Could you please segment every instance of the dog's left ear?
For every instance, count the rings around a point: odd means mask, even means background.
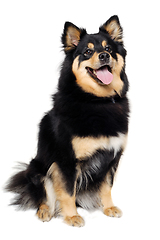
[[[123,30],[120,24],[119,19],[117,15],[112,16],[105,24],[104,24],[100,27],[100,31],[104,31],[102,32],[106,31],[114,41],[117,41],[123,43]]]
[[[61,40],[62,40],[62,43],[64,47],[65,52],[67,52],[76,48],[79,42],[83,35],[84,36],[86,34],[86,30],[84,29],[80,29],[72,23],[70,22],[66,22],[64,26],[64,32],[63,32]]]

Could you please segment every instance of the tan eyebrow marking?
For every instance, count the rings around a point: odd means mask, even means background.
[[[92,43],[88,43],[88,48],[93,49],[94,49],[94,44]]]
[[[106,40],[103,40],[102,42],[102,46],[105,47],[107,46],[107,44]]]

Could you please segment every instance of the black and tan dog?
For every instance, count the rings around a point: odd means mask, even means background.
[[[97,208],[101,209],[105,215],[112,217],[121,217],[122,213],[120,209],[114,205],[111,196],[111,190],[120,158],[125,148],[127,139],[129,110],[128,101],[126,94],[128,90],[128,81],[125,72],[125,61],[126,51],[123,46],[122,29],[119,20],[117,16],[112,16],[105,24],[101,26],[98,34],[87,34],[86,29],[80,29],[68,21],[65,23],[62,41],[66,56],[61,71],[57,92],[54,96],[54,107],[44,117],[41,121],[38,142],[38,150],[35,158],[19,172],[10,179],[6,189],[15,193],[16,196],[12,204],[17,205],[22,209],[37,208],[37,216],[43,221],[48,221],[54,216],[58,214],[63,216],[65,222],[70,225],[79,227],[84,225],[84,220],[77,212],[76,206],[80,206],[88,209],[93,208]]]

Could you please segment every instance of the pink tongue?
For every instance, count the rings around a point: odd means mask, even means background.
[[[102,69],[96,70],[97,78],[103,82],[103,83],[107,85],[111,83],[113,79],[113,75],[109,72],[107,67]]]

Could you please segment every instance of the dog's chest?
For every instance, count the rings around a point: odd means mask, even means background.
[[[92,137],[79,137],[77,136],[73,137],[72,141],[72,145],[75,155],[78,160],[82,160],[92,156],[98,150],[104,150],[113,151],[115,156],[117,152],[124,149],[127,141],[127,135],[125,134],[119,133],[118,136],[104,137],[106,136]]]

